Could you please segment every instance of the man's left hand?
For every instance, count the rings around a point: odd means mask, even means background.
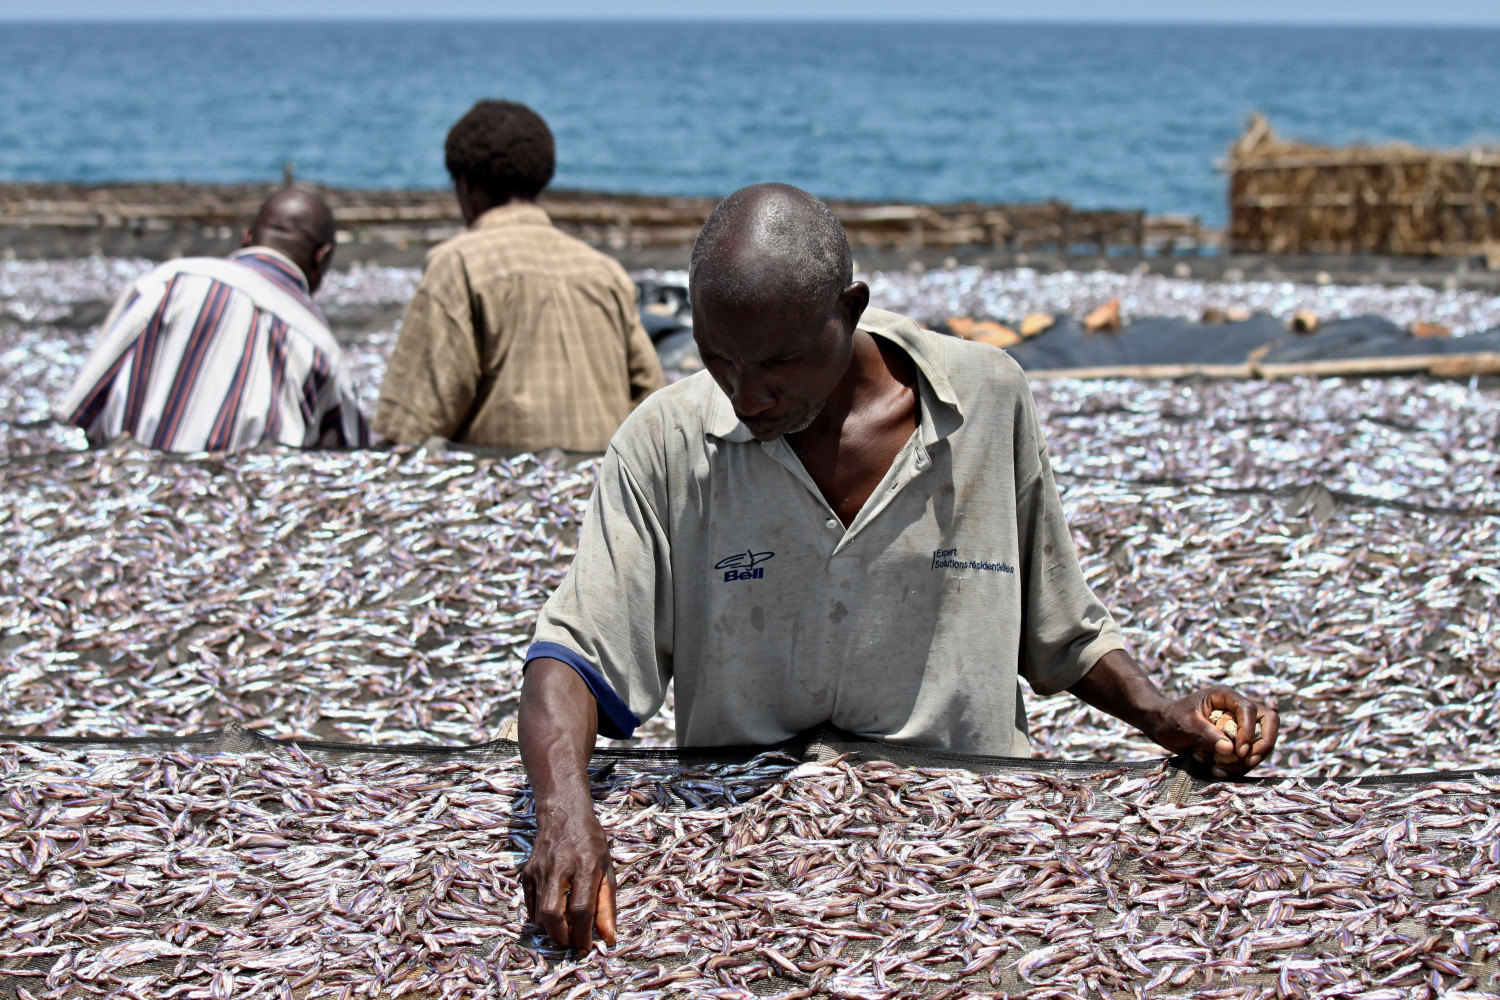
[[[1215,778],[1237,777],[1267,759],[1276,743],[1280,720],[1275,708],[1259,704],[1229,686],[1217,685],[1172,701],[1147,677],[1131,655],[1123,650],[1113,650],[1102,656],[1087,674],[1069,689],[1083,701],[1130,723],[1164,748],[1177,753],[1191,753],[1199,762],[1212,763]],[[1208,716],[1216,709],[1228,713],[1236,723],[1237,735],[1232,740],[1212,724]]]
[[[1279,727],[1279,715],[1274,708],[1259,704],[1231,687],[1218,685],[1169,702],[1154,715],[1153,724],[1143,729],[1149,737],[1168,750],[1179,753],[1190,753],[1201,763],[1213,762],[1213,776],[1223,778],[1239,776],[1257,765],[1268,756],[1276,743]],[[1238,732],[1234,738],[1228,737],[1208,720],[1214,710],[1224,711],[1234,719]]]

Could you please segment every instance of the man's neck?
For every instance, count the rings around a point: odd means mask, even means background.
[[[857,330],[850,367],[812,425],[804,432],[787,436],[787,441],[830,506],[847,527],[854,520],[917,427],[916,366],[900,347]]]
[[[910,390],[917,384],[915,364],[899,346],[857,329],[854,334],[853,352],[849,366],[811,425],[795,436],[802,441],[837,439],[851,416],[870,405],[880,406],[894,393]]]
[[[481,217],[492,210],[504,207],[518,205],[536,205],[536,199],[512,195],[505,196],[498,199],[483,192],[475,192],[468,203],[463,206],[467,218],[466,225],[472,226]]]

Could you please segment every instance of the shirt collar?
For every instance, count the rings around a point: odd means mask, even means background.
[[[720,387],[715,384],[704,426],[706,434],[734,443],[743,443],[755,440],[752,432],[734,413],[728,397]],[[713,378],[705,372],[702,377]]]
[[[893,342],[909,355],[918,368],[918,400],[921,442],[928,447],[952,434],[963,423],[963,414],[953,387],[946,373],[945,343],[942,335],[921,329],[914,321],[899,315],[876,309],[868,309],[858,328]],[[736,443],[753,441],[754,437],[749,428],[737,418],[727,396],[717,386],[712,395],[704,425],[706,434]]]
[[[540,206],[529,202],[511,202],[488,210],[480,215],[471,225],[472,230],[490,229],[511,226],[534,225],[551,226],[550,218]]]
[[[288,257],[275,249],[265,246],[257,245],[240,249],[230,255],[228,259],[251,267],[285,288],[310,299],[310,293],[306,277],[300,268]]]

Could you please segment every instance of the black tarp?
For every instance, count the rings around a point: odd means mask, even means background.
[[[1458,338],[1419,338],[1381,317],[1363,316],[1328,323],[1310,335],[1294,335],[1271,350],[1262,360],[1269,364],[1291,363],[1320,360],[1427,355],[1453,355],[1500,351],[1500,329]]]
[[[1209,367],[1246,365],[1253,359],[1262,364],[1289,364],[1350,359],[1474,354],[1500,351],[1500,329],[1457,338],[1418,338],[1383,317],[1365,316],[1328,322],[1312,333],[1295,333],[1269,314],[1258,314],[1243,322],[1207,325],[1173,317],[1143,318],[1118,331],[1087,334],[1073,317],[1060,317],[1054,326],[1029,341],[1007,349],[1026,371],[1039,371],[1185,365]]]
[[[1500,328],[1468,336],[1419,338],[1383,317],[1369,315],[1329,321],[1310,333],[1297,333],[1273,315],[1261,313],[1239,322],[1206,324],[1179,317],[1148,317],[1135,320],[1121,330],[1088,334],[1074,316],[1059,316],[1053,326],[1035,337],[1007,349],[1024,369],[1033,373],[1076,370],[1105,371],[1117,369],[1126,377],[1136,368],[1202,369],[1208,374],[1254,376],[1251,365],[1292,365],[1349,360],[1443,357],[1500,353]],[[699,369],[685,288],[641,282],[642,320],[656,344],[663,366],[669,369]],[[646,305],[659,309],[663,304],[676,310],[671,316],[647,310]],[[948,332],[941,322],[935,328]]]
[[[1216,365],[1243,364],[1252,352],[1267,344],[1279,344],[1296,336],[1270,315],[1257,315],[1244,322],[1207,326],[1171,316],[1138,320],[1120,331],[1088,334],[1073,317],[1060,317],[1055,325],[1036,337],[1009,349],[1013,357],[1027,370],[1187,364]]]

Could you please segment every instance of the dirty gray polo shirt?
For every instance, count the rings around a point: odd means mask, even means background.
[[[570,664],[589,684],[600,706],[600,733],[622,738],[659,709],[673,678],[679,745],[771,744],[825,722],[874,739],[959,752],[1028,755],[1020,676],[1042,696],[1069,688],[1108,651],[1124,647],[1118,629],[1081,574],[1052,475],[1033,399],[1021,368],[1002,350],[925,331],[905,317],[870,308],[859,327],[906,350],[919,370],[919,427],[847,530],[783,438],[758,443],[705,371],[649,396],[628,418],[609,444],[570,573],[542,609],[527,660],[551,656]]]

